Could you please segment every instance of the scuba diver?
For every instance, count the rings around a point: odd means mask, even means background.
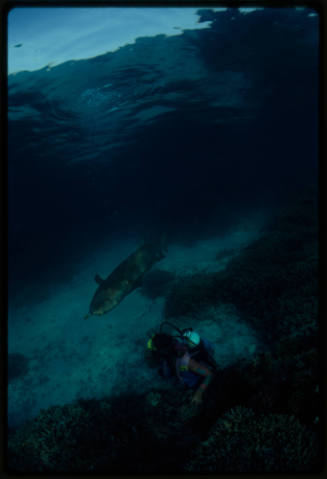
[[[177,376],[179,382],[195,390],[192,402],[201,403],[203,394],[212,380],[214,375],[213,371],[217,371],[217,365],[212,355],[214,351],[213,345],[207,340],[201,337],[191,328],[187,328],[182,331],[170,323],[165,321],[161,325],[159,333],[154,334],[148,341],[147,346],[152,358],[159,367],[159,374],[166,378]],[[167,334],[162,332],[162,328],[166,323],[178,331],[178,335]]]

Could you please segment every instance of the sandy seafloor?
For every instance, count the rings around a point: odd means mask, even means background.
[[[149,368],[143,357],[150,331],[159,327],[163,317],[164,298],[150,299],[141,294],[141,289],[135,290],[121,302],[119,306],[102,317],[95,316],[85,319],[91,299],[97,286],[94,280],[95,273],[105,277],[124,259],[139,246],[140,242],[131,238],[127,240],[117,240],[108,247],[105,242],[97,246],[93,252],[73,266],[77,272],[73,278],[53,288],[52,292],[41,302],[24,304],[24,290],[20,295],[9,300],[8,323],[8,352],[22,354],[28,358],[28,370],[25,375],[12,379],[8,386],[8,421],[10,427],[15,427],[36,416],[40,410],[55,405],[62,405],[73,401],[78,398],[97,398],[129,392],[143,393],[155,387],[171,387],[171,382],[160,378],[154,369]],[[264,215],[259,213],[242,219],[224,235],[184,245],[169,244],[166,257],[152,268],[175,272],[178,276],[199,271],[218,271],[224,269],[232,254],[218,260],[214,257],[221,251],[234,249],[234,254],[260,236],[260,229],[264,221]],[[205,319],[197,323],[196,318],[178,318],[177,326],[192,326],[203,336],[211,340],[215,346],[215,358],[221,368],[241,358],[249,358],[260,349],[255,332],[239,318],[232,305],[222,305],[216,311],[207,311]],[[213,323],[213,315],[220,320]],[[39,288],[37,284],[28,286]]]

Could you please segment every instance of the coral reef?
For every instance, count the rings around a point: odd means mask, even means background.
[[[8,450],[8,464],[11,472],[39,472],[43,473],[54,472],[108,472],[112,473],[159,472],[179,469],[181,457],[186,459],[189,445],[200,441],[189,424],[197,410],[185,403],[190,397],[190,391],[185,392],[183,388],[169,391],[152,391],[144,396],[129,395],[100,400],[79,400],[74,403],[63,406],[55,406],[40,412],[38,416],[18,429],[9,433]],[[176,447],[180,449],[176,456]]]
[[[15,431],[10,431],[8,445],[8,464],[13,472],[87,472],[131,474],[140,473],[185,473],[266,472],[299,473],[318,471],[321,467],[320,424],[321,402],[318,341],[318,281],[317,224],[315,200],[307,196],[286,210],[267,225],[261,237],[232,258],[224,271],[177,278],[170,273],[158,270],[149,274],[141,292],[151,298],[166,294],[165,316],[181,322],[191,313],[196,320],[208,321],[208,313],[216,310],[218,306],[228,304],[261,335],[262,349],[250,359],[217,370],[213,380],[205,394],[203,403],[195,407],[191,402],[193,392],[173,383],[171,389],[163,390],[154,389],[142,395],[125,395],[99,400],[80,400],[68,405],[53,407],[41,412],[36,418]],[[26,363],[26,358],[10,355],[11,377],[16,377]],[[210,313],[212,321],[218,320]]]
[[[308,402],[303,402],[303,396],[309,401],[313,398],[308,396],[308,385],[301,383],[301,363],[296,371],[286,364],[288,356],[277,358],[268,353],[256,356],[251,364],[240,362],[217,373],[200,406],[191,404],[192,391],[174,386],[169,390],[153,390],[143,396],[129,395],[100,400],[81,400],[69,405],[53,407],[40,413],[36,418],[17,430],[10,432],[8,445],[10,469],[15,472],[79,472],[134,473],[183,472],[183,463],[189,472],[223,472],[232,471],[297,472],[313,470],[318,465],[317,436],[311,421],[306,426],[293,416],[292,411],[300,414],[302,409],[308,408]],[[293,380],[283,388],[278,382],[283,373]],[[311,415],[318,415],[317,408]],[[233,412],[225,413],[233,408]],[[195,455],[194,448],[198,448]]]
[[[320,467],[318,459],[318,445],[317,436],[300,423],[294,416],[276,414],[258,415],[251,409],[241,406],[237,406],[222,416],[213,427],[207,440],[202,442],[194,454],[194,458],[185,464],[185,471],[193,473],[252,472],[280,472],[287,473],[310,472],[318,471]]]
[[[81,401],[76,403],[63,406],[55,406],[46,410],[42,410],[34,420],[29,422],[9,436],[8,448],[9,456],[9,466],[14,470],[28,472],[44,472],[51,471],[64,472],[84,469],[88,470],[94,459],[93,452],[99,447],[108,449],[111,442],[107,429],[108,423],[105,419],[111,406],[104,401],[98,402],[94,401],[86,403]],[[91,443],[93,448],[88,450]]]
[[[235,257],[230,260],[225,270],[217,273],[189,275],[176,281],[166,298],[165,315],[168,318],[186,315],[197,315],[207,307],[227,302],[234,304],[250,324],[266,338],[267,342],[271,344],[284,338],[317,335],[318,301],[318,240],[317,207],[315,197],[308,196],[287,209],[267,225],[260,238],[245,248]]]
[[[177,281],[167,296],[165,315],[178,321],[179,317],[190,315],[200,321],[206,317],[206,311],[220,304],[233,304],[242,316],[260,336],[266,351],[255,356],[250,363],[239,363],[224,371],[224,384],[229,384],[230,405],[224,398],[224,386],[221,387],[222,394],[220,398],[226,410],[233,406],[238,398],[240,404],[268,418],[293,417],[292,422],[300,421],[303,426],[308,428],[308,438],[312,434],[321,414],[320,382],[318,342],[318,242],[317,197],[314,189],[288,207],[267,224],[260,238],[231,258],[225,270],[217,273],[188,276]],[[302,462],[299,446],[287,438],[288,419],[284,419],[285,433],[279,447],[284,440],[289,450],[288,458],[294,458],[298,453],[298,459],[287,462],[287,457],[274,455],[271,465],[267,458],[253,463],[252,468],[239,458],[230,466],[226,463],[221,469],[217,461],[214,466],[207,461],[190,469],[195,472],[226,471],[303,471],[311,469],[317,458]],[[243,469],[236,468],[239,460]],[[267,455],[271,454],[269,445]],[[231,449],[240,447],[235,444]]]
[[[233,366],[242,380],[246,394],[243,398],[242,404],[253,409],[257,412],[263,413],[274,412],[295,415],[308,427],[312,427],[315,417],[320,414],[319,394],[316,387],[320,384],[319,361],[317,348],[300,350],[296,354],[291,350],[287,350],[282,343],[278,354],[262,353],[255,356],[250,363],[245,364],[241,362]]]

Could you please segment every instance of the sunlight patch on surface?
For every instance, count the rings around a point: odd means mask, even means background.
[[[133,44],[137,38],[162,34],[172,36],[180,35],[186,29],[201,29],[208,28],[212,22],[198,22],[197,8],[133,8],[129,7],[119,8],[112,7],[96,8],[56,8],[16,7],[9,12],[8,19],[8,74],[24,70],[31,71],[46,67],[50,70],[53,66],[69,61],[90,58],[114,51],[128,44]]]

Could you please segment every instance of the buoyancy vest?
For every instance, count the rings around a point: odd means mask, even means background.
[[[187,371],[188,369],[189,362],[190,358],[191,358],[189,353],[187,352],[181,357],[176,359],[176,374],[178,378],[178,379],[182,380],[182,379],[181,375],[183,371]]]

